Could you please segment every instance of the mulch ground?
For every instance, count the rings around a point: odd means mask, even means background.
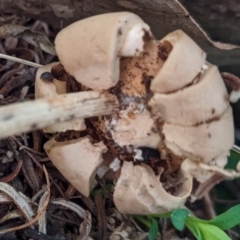
[[[104,179],[98,180],[97,186],[88,198],[75,190],[53,165],[43,149],[43,144],[52,137],[41,130],[10,137],[0,141],[0,239],[45,239],[57,240],[78,239],[96,239],[100,240],[109,239],[115,240],[126,239],[144,240],[148,238],[148,228],[132,216],[123,215],[116,210],[112,199],[113,187],[107,187]],[[34,99],[34,85],[36,68],[8,60],[0,59],[0,106]],[[56,56],[47,53],[41,50],[41,47],[29,43],[35,35],[18,35],[18,37],[11,37],[15,34],[23,33],[23,29],[11,29],[12,33],[2,37],[0,44],[0,52],[9,55],[44,65],[57,60]],[[229,207],[239,202],[239,194],[231,200],[221,200],[214,189],[202,199],[194,202],[187,202],[187,206],[195,215],[208,220],[214,216],[215,203],[225,204]],[[45,23],[37,20],[12,15],[0,16],[0,27],[10,23],[30,28],[32,32],[36,31],[45,34],[52,43],[58,30],[52,28]],[[169,220],[158,220],[161,236],[157,239],[194,239],[192,235],[186,230],[179,232],[173,228]],[[239,192],[239,181],[222,183],[222,187],[230,189],[231,194]],[[239,239],[238,233],[231,231],[232,239]],[[35,41],[39,40],[37,35]],[[26,202],[30,208],[26,207]]]

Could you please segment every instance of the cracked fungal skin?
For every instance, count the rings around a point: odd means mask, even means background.
[[[200,124],[209,120],[219,118],[224,111],[229,105],[229,103],[226,98],[228,94],[225,86],[217,67],[209,64],[205,65],[207,69],[205,70],[195,78],[195,82],[189,86],[179,90],[172,93],[166,94],[155,93],[149,102],[149,106],[151,106],[152,112],[155,116],[161,117],[165,122],[172,124],[186,126],[192,126]]]
[[[120,177],[116,185],[114,195],[114,201],[119,211],[125,214],[159,214],[168,212],[179,207],[183,206],[192,189],[192,180],[191,176],[187,172],[180,170],[178,178],[182,178],[187,179],[177,189],[173,194],[166,191],[163,186],[159,181],[161,173],[156,176],[153,171],[148,165],[144,164],[134,166],[133,162],[128,162],[124,161]]]
[[[218,165],[218,156],[225,156],[225,165],[226,163],[228,154],[234,143],[234,131],[232,110],[229,104],[227,91],[219,72],[216,66],[206,63],[191,85],[172,93],[155,93],[149,102],[152,112],[156,118],[161,118],[164,122],[162,128],[162,132],[165,137],[164,140],[165,146],[178,156],[188,158],[195,161]]]
[[[72,75],[78,82],[89,88],[100,91],[108,89],[116,85],[119,81],[120,67],[120,57],[138,56],[143,49],[145,35],[150,33],[149,27],[141,18],[134,14],[129,12],[119,12],[117,13],[109,13],[90,17],[74,23],[60,31],[56,37],[55,44],[57,54],[66,71]]]
[[[98,152],[90,171],[86,173],[91,183],[83,190],[78,186],[79,191],[83,191],[86,197],[92,187],[92,177],[100,167],[102,161],[101,154],[107,149],[120,169],[116,171],[119,176],[114,194],[114,202],[121,213],[137,214],[163,213],[182,206],[191,192],[193,177],[200,181],[206,181],[215,171],[205,171],[213,165],[217,168],[221,169],[225,166],[227,157],[233,144],[233,126],[232,111],[229,103],[225,86],[217,68],[206,62],[206,55],[198,45],[181,30],[174,31],[159,41],[154,39],[148,25],[135,14],[124,12],[107,14],[91,17],[75,23],[64,29],[59,33],[55,41],[57,53],[62,64],[67,72],[83,85],[81,89],[92,90],[115,95],[119,102],[119,111],[107,116],[103,116],[86,120],[86,131],[94,141],[104,143]],[[83,177],[81,171],[77,166],[77,161],[81,161],[80,166],[85,166],[82,161],[86,162],[86,170],[88,157],[91,161],[91,147],[89,151],[85,151],[84,161],[78,154],[71,155],[76,161],[73,169],[65,164],[69,168],[69,172],[58,165],[57,158],[52,159],[70,181],[77,185],[71,174]],[[207,164],[208,168],[198,170],[199,163]],[[177,183],[170,188],[170,179]],[[79,140],[79,145],[83,144],[83,140]],[[159,151],[157,156],[153,151]],[[64,147],[72,149],[70,145]],[[93,149],[96,145],[90,144]],[[68,160],[61,158],[64,162]]]
[[[42,67],[37,70],[35,81],[35,98],[37,98],[50,97],[58,94],[62,94],[67,93],[67,83],[66,81],[62,81],[55,78],[52,73],[52,69],[58,65],[60,64],[58,62],[54,62]],[[86,129],[85,123],[84,119],[77,119],[73,120],[60,123],[57,123],[51,126],[49,126],[43,129],[44,132],[50,133],[61,132],[65,132],[68,130],[82,131]]]
[[[87,136],[80,138],[61,142],[57,142],[55,138],[53,138],[44,144],[44,148],[47,154],[53,163],[68,181],[79,191],[85,196],[89,196],[90,192],[95,185],[95,177],[98,167],[100,167],[103,161],[102,154],[107,151],[106,147],[102,142],[94,143],[96,144],[91,143],[91,139]],[[79,153],[82,156],[87,156],[87,161],[79,161]]]
[[[186,126],[176,125],[165,123],[163,126],[163,133],[165,136],[165,140],[166,146],[178,155],[190,158],[191,160],[195,160],[200,162],[209,163],[216,157],[220,155],[225,154],[227,160],[227,156],[234,143],[233,138],[234,132],[232,110],[230,106],[219,116],[219,118],[212,121],[193,126]]]

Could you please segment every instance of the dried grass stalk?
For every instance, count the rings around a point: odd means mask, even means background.
[[[108,94],[103,94],[93,91],[88,91],[82,92],[58,95],[48,98],[40,99],[33,101],[18,103],[6,106],[0,108],[0,138],[5,138],[9,136],[44,128],[53,124],[79,118],[87,118],[97,116],[110,114],[118,109],[118,101],[115,96]]]

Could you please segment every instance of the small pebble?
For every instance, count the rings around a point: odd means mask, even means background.
[[[54,78],[54,76],[49,72],[45,72],[41,74],[40,79],[46,82],[52,82]]]

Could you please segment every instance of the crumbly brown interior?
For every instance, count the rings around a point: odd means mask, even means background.
[[[66,72],[62,64],[59,63],[59,64],[54,65],[52,69],[51,73],[54,77],[55,78],[59,80],[59,81],[63,81],[67,82],[67,92],[76,92],[83,91],[83,86],[79,83],[71,76]]]
[[[164,60],[159,56],[159,47],[160,43],[154,40],[146,42],[144,51],[139,57],[125,58],[121,59],[120,66],[120,78],[118,84],[109,91],[117,96],[119,101],[122,108],[125,108],[131,101],[140,103],[147,104],[148,100],[151,98],[152,94],[150,90],[150,85],[151,81],[164,64]]]
[[[152,92],[150,90],[150,85],[151,81],[158,72],[160,70],[172,49],[171,43],[166,41],[162,43],[148,39],[145,45],[145,50],[139,57],[125,58],[121,59],[120,64],[120,78],[118,84],[109,90],[110,93],[116,95],[120,103],[120,110],[125,109],[132,103],[143,104],[147,108],[147,103],[152,96]],[[56,141],[62,141],[74,139],[88,135],[90,135],[93,142],[103,141],[113,155],[118,157],[121,161],[132,161],[136,164],[141,164],[143,161],[135,161],[134,162],[133,153],[129,153],[129,147],[133,149],[133,146],[119,147],[113,140],[110,132],[106,129],[104,121],[106,119],[111,120],[112,116],[102,116],[85,120],[87,128],[85,132],[68,131],[57,135]],[[174,193],[174,189],[180,184],[177,177],[180,165],[182,161],[181,159],[173,154],[164,146],[159,146],[159,149],[149,149],[146,151],[156,151],[161,154],[153,156],[144,157],[144,163],[149,164],[157,176],[162,169],[164,169],[160,180],[167,191],[172,194]],[[63,81],[67,81],[69,86],[69,92],[72,92],[86,90],[85,87],[80,85],[74,78],[67,74],[62,65],[58,64],[52,69],[52,73],[56,79]],[[161,131],[162,119],[155,119],[159,128],[159,134],[162,135]],[[134,112],[129,111],[128,116],[134,119]],[[163,140],[165,136],[161,136]]]

